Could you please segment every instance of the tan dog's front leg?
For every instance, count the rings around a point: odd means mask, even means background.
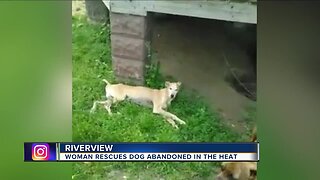
[[[182,120],[175,115],[169,112],[162,109],[160,109],[160,112],[162,113],[159,113],[164,115],[176,121],[178,121],[179,124],[186,124],[185,121]]]
[[[179,124],[186,124],[186,122],[177,117],[177,116],[173,114],[171,115],[175,116],[174,120],[178,121]]]
[[[154,107],[153,109],[153,113],[157,114],[161,114],[162,115],[166,118],[169,118],[177,121],[181,124],[186,124],[186,123],[175,115],[167,111],[163,110],[163,109],[158,107]]]
[[[174,121],[170,118],[165,118],[167,122],[169,122],[174,128],[179,129],[179,128]]]

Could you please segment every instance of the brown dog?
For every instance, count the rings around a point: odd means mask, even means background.
[[[216,180],[256,180],[257,164],[257,162],[223,162],[221,168],[221,172],[216,176]]]
[[[256,180],[257,178],[257,162],[223,162],[221,166],[221,172],[216,176],[216,180]],[[253,142],[257,142],[257,128],[256,125],[253,129],[252,134],[250,141]]]

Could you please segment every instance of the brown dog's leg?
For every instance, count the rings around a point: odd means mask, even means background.
[[[256,125],[253,129],[251,138],[251,142],[256,142],[257,140],[257,128]]]

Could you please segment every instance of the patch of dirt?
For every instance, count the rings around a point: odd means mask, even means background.
[[[84,0],[80,1],[79,0],[77,1],[72,1],[72,16],[85,16],[86,14],[85,2]]]
[[[251,100],[237,92],[224,80],[226,71],[228,71],[223,55],[225,54],[229,62],[233,67],[241,69],[247,69],[251,67],[249,63],[247,54],[245,49],[241,48],[234,38],[230,37],[227,32],[223,21],[177,16],[164,16],[162,15],[154,20],[153,27],[152,48],[154,49],[156,58],[160,63],[160,70],[165,75],[173,76],[183,83],[184,87],[195,90],[206,99],[213,109],[220,112],[222,116],[226,119],[226,123],[236,131],[241,133],[247,130],[246,124],[243,118],[243,113],[248,105],[250,104]]]

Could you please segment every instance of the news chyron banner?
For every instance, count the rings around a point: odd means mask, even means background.
[[[61,142],[59,143],[24,143],[24,161],[50,162],[76,162],[81,161],[90,162],[88,161],[97,162],[101,161],[108,162],[122,162],[143,161],[164,162],[168,161],[175,162],[181,161],[188,162],[199,162],[222,161],[226,162],[229,161],[259,161],[259,143],[69,143]]]

